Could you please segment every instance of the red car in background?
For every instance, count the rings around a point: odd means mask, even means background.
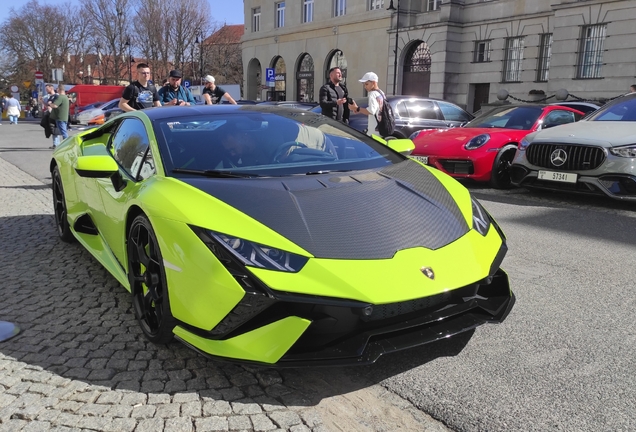
[[[577,121],[585,114],[572,108],[554,105],[527,105],[514,106],[508,105],[495,108],[480,115],[462,127],[442,130],[423,130],[410,135],[416,147],[410,156],[423,163],[436,168],[456,178],[466,178],[481,182],[489,182],[493,188],[506,188],[511,186],[509,168],[519,143],[524,136],[535,131]]]

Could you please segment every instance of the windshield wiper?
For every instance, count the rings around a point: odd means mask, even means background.
[[[182,168],[175,168],[171,170],[174,173],[180,173],[198,175],[207,177],[218,178],[239,178],[260,177],[256,174],[219,170],[198,170]]]

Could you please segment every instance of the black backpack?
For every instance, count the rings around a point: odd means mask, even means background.
[[[374,115],[377,122],[377,127],[376,129],[382,137],[386,137],[392,135],[395,129],[395,119],[392,108],[389,102],[388,102],[385,97],[382,93],[383,99],[382,107],[380,111],[380,116]]]

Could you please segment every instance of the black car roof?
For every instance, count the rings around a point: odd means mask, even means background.
[[[143,110],[143,113],[147,115],[151,120],[162,120],[168,118],[176,118],[196,115],[217,114],[230,114],[237,111],[249,111],[275,113],[287,113],[291,112],[306,113],[310,113],[311,111],[282,106],[257,104],[255,105],[248,104],[242,105],[230,105],[219,104],[215,105],[197,105],[182,107],[184,106],[161,107],[151,108]]]

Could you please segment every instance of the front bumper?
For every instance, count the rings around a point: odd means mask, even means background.
[[[219,359],[284,367],[312,366],[358,365],[374,363],[381,355],[429,343],[467,331],[486,323],[500,323],[507,317],[515,302],[506,273],[499,268],[493,276],[462,288],[424,298],[391,304],[380,305],[285,294],[278,299],[255,299],[253,295],[247,295],[236,308],[248,311],[251,317],[235,326],[219,325],[225,332],[219,335],[219,326],[213,332],[206,332],[187,326],[180,326],[174,331],[177,338],[204,355]]]
[[[617,200],[636,201],[636,172],[633,159],[616,157],[608,154],[598,166],[591,169],[566,169],[559,167],[539,166],[531,164],[526,156],[526,151],[518,151],[510,169],[511,181],[513,185],[523,187],[576,193],[610,197]],[[576,183],[570,183],[538,179],[539,170],[577,174]]]
[[[428,165],[436,168],[457,179],[470,179],[479,182],[486,182],[490,180],[491,172],[496,152],[489,152],[474,158],[458,157],[449,157],[429,156]]]

